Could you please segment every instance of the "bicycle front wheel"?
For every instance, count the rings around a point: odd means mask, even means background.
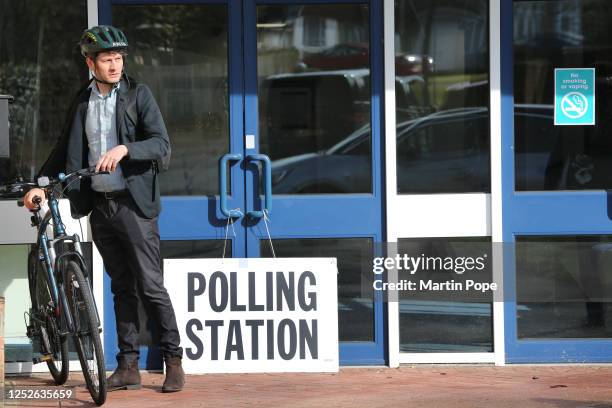
[[[28,279],[32,304],[32,308],[30,316],[30,325],[32,326],[34,335],[38,341],[41,360],[46,362],[52,376],[56,385],[62,385],[67,381],[69,370],[68,343],[66,335],[60,335],[59,320],[55,312],[56,308],[53,304],[50,289],[45,274],[44,266],[38,261],[36,248],[34,248],[29,256],[29,270]]]
[[[69,303],[75,324],[74,343],[81,365],[87,387],[95,403],[99,406],[105,402],[107,389],[106,385],[105,364],[95,306],[91,289],[85,279],[80,264],[70,260],[66,267],[66,280],[65,284]]]

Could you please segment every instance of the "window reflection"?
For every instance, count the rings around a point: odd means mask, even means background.
[[[9,94],[15,96],[15,103],[8,106],[11,120],[10,135],[10,159],[0,158],[0,184],[9,182],[18,177],[29,179],[34,178],[60,136],[67,112],[74,96],[87,80],[87,68],[76,44],[87,24],[87,5],[85,0],[57,0],[52,2],[41,0],[24,0],[18,1],[0,0],[0,94]],[[5,362],[32,362],[33,345],[27,335],[23,315],[31,308],[27,275],[27,264],[29,245],[0,245],[1,294],[5,299],[5,312],[3,318],[4,354]],[[91,267],[91,244],[83,243],[86,261]],[[70,342],[70,358],[77,359]]]
[[[399,314],[400,328],[399,332],[400,348],[401,352],[493,352],[492,299],[492,294],[488,293],[481,296],[466,295],[460,292],[445,291],[437,292],[427,291],[421,292],[399,291]],[[456,237],[454,238],[422,238],[400,239],[398,243],[398,254],[406,254],[412,256],[422,254],[426,257],[439,257],[443,258],[476,257],[491,253],[492,245],[489,237]],[[474,270],[462,276],[449,271],[432,271],[420,270],[414,275],[407,275],[401,269],[398,273],[398,279],[407,279],[417,277],[417,280],[443,282],[453,279],[460,281],[465,276],[480,282],[492,282],[492,273],[489,267],[482,272]]]
[[[0,0],[0,93],[15,96],[15,102],[8,107],[11,121],[10,136],[10,159],[0,158],[0,183],[6,183],[18,177],[33,179],[46,159],[59,137],[69,108],[74,96],[87,80],[87,68],[76,44],[87,24],[87,6],[85,0],[72,1],[60,0],[50,2],[39,0],[10,1]]]
[[[612,277],[609,272],[612,266],[612,236],[560,236],[517,237],[516,262],[517,329],[519,338],[612,338],[610,311],[610,305],[612,301]]]
[[[395,43],[397,154],[397,188],[399,193],[441,193],[490,192],[488,49],[488,1],[470,0],[458,3],[450,0],[395,0]]]
[[[123,29],[130,43],[130,52],[127,58],[126,72],[148,85],[154,94],[162,112],[172,142],[172,158],[169,170],[160,175],[160,190],[162,195],[209,195],[218,194],[218,159],[229,150],[229,115],[227,31],[227,8],[223,5],[188,6],[178,5],[148,6],[113,6],[113,24]]]
[[[371,102],[369,35],[369,11],[366,5],[340,5],[274,6],[259,6],[257,10],[257,61],[259,92],[259,123],[260,151],[270,156],[273,161],[273,190],[275,194],[342,193],[371,192],[371,145],[370,116]],[[358,143],[359,149],[351,149],[352,143]]]
[[[609,158],[612,151],[612,142],[609,136],[612,126],[612,81],[612,29],[609,23],[612,18],[612,4],[605,0],[564,0],[560,1],[514,1],[514,70],[516,191],[608,189],[612,186],[612,169]],[[554,68],[595,68],[596,126],[554,126],[553,108],[554,88]]]
[[[285,257],[332,257],[337,258],[338,270],[338,309],[339,341],[374,341],[374,306],[372,282],[371,264],[374,248],[372,240],[368,238],[329,238],[323,239],[301,238],[296,239],[276,239],[272,240],[276,256]],[[268,240],[261,240],[260,245],[261,257],[272,257],[272,251]]]
[[[160,250],[162,259],[180,259],[203,258],[215,258],[225,256],[231,258],[232,254],[232,240],[225,242],[221,240],[162,240]],[[223,254],[224,248],[226,252]]]

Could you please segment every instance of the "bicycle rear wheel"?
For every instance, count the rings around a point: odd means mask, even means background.
[[[29,255],[28,264],[28,278],[32,307],[30,318],[31,334],[37,339],[39,344],[40,360],[46,362],[56,385],[62,385],[67,381],[69,373],[69,361],[67,336],[60,334],[59,318],[56,316],[49,286],[45,274],[44,267],[37,258],[37,251],[35,246]]]
[[[95,403],[99,406],[105,402],[107,389],[105,371],[105,364],[95,306],[91,289],[85,279],[80,265],[71,260],[66,266],[66,279],[65,284],[68,300],[76,327],[76,331],[73,337],[75,346],[81,365],[87,387]]]

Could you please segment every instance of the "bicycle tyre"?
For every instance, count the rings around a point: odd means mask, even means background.
[[[59,329],[58,318],[54,313],[53,309],[50,305],[51,301],[51,292],[45,275],[44,267],[37,258],[36,246],[31,252],[29,256],[29,270],[28,279],[32,304],[32,313],[35,317],[30,319],[30,324],[34,324],[41,350],[41,355],[46,356],[51,353],[52,358],[45,360],[51,375],[56,385],[62,385],[67,381],[69,373],[69,361],[68,340],[67,336],[60,334]]]
[[[95,306],[91,290],[85,279],[80,264],[70,260],[66,266],[65,283],[67,298],[73,315],[76,331],[73,337],[76,350],[79,357],[87,388],[94,402],[99,406],[105,403],[107,390],[105,370],[105,363],[100,334],[98,329]],[[89,364],[90,356],[93,361],[91,368]]]

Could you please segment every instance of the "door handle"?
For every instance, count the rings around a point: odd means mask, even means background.
[[[230,161],[238,161],[242,159],[242,154],[237,153],[233,154],[229,153],[221,157],[219,164],[219,172],[220,176],[219,179],[220,201],[220,209],[223,215],[225,215],[227,218],[240,217],[243,215],[241,211],[235,209],[230,211],[227,207],[227,192],[226,188],[227,184],[227,163]]]
[[[267,155],[263,154],[255,154],[246,156],[248,161],[258,161],[262,162],[264,174],[264,210],[262,211],[253,210],[247,212],[247,215],[252,218],[260,218],[264,217],[264,212],[269,215],[271,213],[272,205],[272,186],[271,163],[270,159]]]

